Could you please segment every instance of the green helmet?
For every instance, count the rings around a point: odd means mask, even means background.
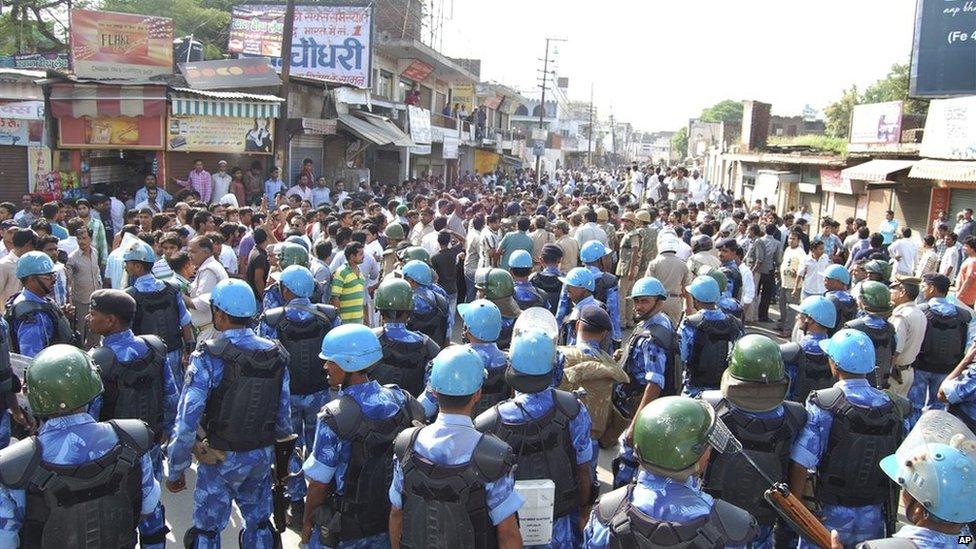
[[[277,251],[279,266],[282,270],[293,265],[298,265],[309,268],[309,253],[302,245],[286,242],[279,245]]]
[[[404,263],[411,260],[418,260],[430,265],[430,253],[425,249],[418,246],[411,246],[399,252],[398,259]]]
[[[35,356],[25,371],[25,381],[28,400],[33,412],[40,416],[50,416],[83,407],[103,392],[103,384],[99,373],[90,356],[74,346],[58,344],[46,348]]]
[[[493,300],[509,297],[514,294],[514,280],[512,276],[508,271],[498,268],[479,268],[475,274],[475,288],[483,291],[486,299]]]
[[[384,230],[384,234],[387,238],[395,240],[402,240],[406,237],[402,226],[398,223],[389,223]]]
[[[770,383],[780,381],[785,378],[785,370],[784,363],[779,346],[768,337],[757,334],[749,334],[739,339],[734,345],[727,370],[730,375],[738,380],[755,383]]]
[[[718,268],[707,266],[703,266],[698,270],[698,275],[702,275],[711,277],[718,283],[719,287],[720,293],[724,293],[726,291],[728,284],[728,279],[724,273]]]
[[[871,273],[878,274],[884,278],[886,274],[885,262],[875,259],[876,260],[871,260],[864,264],[864,268],[866,272]]]
[[[864,281],[861,286],[860,299],[863,309],[868,312],[877,313],[884,313],[888,312],[892,309],[889,289],[885,284],[875,281]]]
[[[703,401],[681,396],[670,396],[656,399],[642,409],[636,421],[633,432],[633,437],[635,452],[643,464],[654,471],[670,475],[687,476],[706,450],[710,442],[710,437],[717,424],[717,418],[711,406]]]
[[[378,287],[375,293],[375,306],[377,310],[409,311],[413,309],[413,291],[410,285],[406,280],[398,278],[391,278],[381,283]]]

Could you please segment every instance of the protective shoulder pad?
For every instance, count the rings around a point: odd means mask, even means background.
[[[422,428],[418,426],[405,429],[398,434],[394,441],[393,447],[394,453],[399,461],[401,462],[401,465],[406,458],[408,451],[412,448],[413,444]]]
[[[779,345],[780,350],[784,363],[795,363],[801,350],[799,343],[793,342],[792,342]]]
[[[32,314],[44,309],[43,305],[34,301],[23,300],[13,306],[13,315],[15,318]]]
[[[802,404],[790,401],[784,401],[783,404],[787,420],[797,433],[806,424],[808,416],[806,409]]]
[[[428,360],[431,360],[439,354],[441,350],[441,347],[435,341],[425,334],[417,332],[422,338],[424,342],[425,349],[428,354]]]
[[[125,294],[126,293],[131,297],[133,297],[133,299],[136,299],[138,293],[134,286],[130,286],[124,289]]]
[[[500,421],[500,415],[497,408],[497,404],[479,414],[473,421],[475,429],[483,433],[493,433]]]
[[[693,328],[697,328],[703,323],[704,319],[704,315],[700,312],[699,312],[692,315],[685,317],[684,322],[687,325]]]
[[[865,324],[865,317],[859,317],[851,320],[845,323],[844,327],[846,328],[862,330]]]
[[[337,435],[341,439],[349,438],[350,435],[355,432],[362,417],[362,410],[358,402],[348,395],[344,395],[339,398],[331,401],[325,405],[319,415],[319,418],[328,425]]]
[[[264,321],[268,326],[273,327],[277,327],[277,326],[283,317],[284,307],[278,307],[269,309],[264,312]]]
[[[405,408],[409,416],[411,423],[415,425],[422,425],[426,424],[426,414],[421,403],[414,397],[404,390],[400,389],[402,391],[405,398]]]
[[[151,348],[157,357],[161,356],[165,358],[167,351],[166,345],[160,337],[155,335],[144,335],[138,337],[142,338],[145,343]]]
[[[717,519],[727,536],[726,545],[744,545],[753,540],[758,534],[758,524],[755,518],[748,512],[736,506],[716,498],[712,511],[713,515]]]
[[[597,502],[597,518],[603,524],[609,524],[617,514],[629,504],[634,485],[635,484],[631,483],[600,496]]]
[[[722,409],[725,405],[725,398],[720,390],[705,390],[700,395],[701,400],[707,403],[715,410],[717,414],[721,415]]]
[[[907,417],[912,411],[912,404],[908,399],[897,394],[890,389],[884,389],[885,393],[893,403],[901,418]]]
[[[641,330],[645,330],[641,333],[648,333],[653,339],[655,343],[665,351],[669,351],[673,345],[675,335],[673,329],[654,323],[649,328]]]
[[[961,307],[957,306],[957,314],[962,318],[964,323],[967,324],[972,320],[972,315],[969,310],[965,309]]]
[[[204,350],[213,356],[221,356],[230,344],[229,339],[221,335],[216,338],[203,342],[203,346]]]
[[[515,457],[512,449],[509,445],[499,438],[489,434],[484,434],[474,448],[471,459],[472,464],[477,472],[488,482],[494,482],[506,475],[511,470],[515,463]]]
[[[869,540],[856,545],[857,549],[917,549],[917,545],[909,539],[895,538],[887,538],[885,539]]]
[[[555,389],[553,391],[553,398],[555,406],[558,407],[561,412],[571,419],[575,419],[579,415],[581,408],[581,404],[576,395],[571,392]]]
[[[318,303],[313,305],[316,310],[327,318],[330,322],[334,322],[338,314],[337,309],[331,305]]]
[[[819,407],[826,410],[831,410],[843,403],[846,398],[841,388],[837,387],[830,387],[830,388],[814,391],[810,393],[809,397],[810,401]]]
[[[35,469],[41,460],[41,449],[36,437],[29,437],[0,450],[0,483],[12,489],[20,489],[25,487],[31,478]]]
[[[136,450],[141,455],[146,452],[153,446],[154,434],[150,428],[142,420],[136,419],[115,419],[108,422],[113,428],[118,436],[121,443]]]
[[[93,362],[100,367],[102,372],[106,373],[115,365],[117,358],[114,352],[108,346],[102,346],[92,349],[90,352]]]

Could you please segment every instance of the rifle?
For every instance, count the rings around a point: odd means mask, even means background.
[[[280,533],[286,530],[288,500],[286,494],[286,483],[289,477],[289,462],[294,450],[298,438],[296,434],[292,434],[285,438],[276,441],[274,447],[274,458],[273,475],[274,479],[273,492],[273,517],[276,531]]]

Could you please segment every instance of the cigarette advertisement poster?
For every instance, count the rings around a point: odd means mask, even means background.
[[[135,79],[173,73],[173,27],[171,19],[151,16],[87,10],[72,10],[70,15],[71,21],[70,41],[72,66],[77,77],[95,79]]]
[[[58,118],[59,130],[59,147],[64,148],[93,149],[151,149],[160,150],[163,146],[162,117],[155,116],[119,117],[95,117],[85,116],[78,118]]]
[[[168,121],[167,140],[167,150],[175,151],[271,154],[274,140],[273,120],[269,118],[248,118],[197,116],[170,116]]]

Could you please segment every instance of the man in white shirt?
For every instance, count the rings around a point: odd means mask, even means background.
[[[744,250],[740,247],[736,247],[736,262],[742,281],[742,291],[740,297],[743,307],[743,321],[756,321],[758,312],[754,306],[756,291],[755,280],[752,269],[744,261]]]
[[[581,248],[587,242],[591,240],[596,240],[607,246],[607,235],[605,231],[597,225],[597,213],[593,210],[589,208],[584,215],[586,222],[578,228],[575,234],[575,239]]]
[[[948,231],[944,238],[946,249],[941,259],[939,267],[939,272],[949,278],[951,282],[955,280],[960,262],[960,251],[957,245],[957,237],[955,233]]]
[[[901,237],[890,244],[888,251],[890,256],[896,260],[895,268],[897,274],[908,276],[912,276],[918,253],[918,246],[912,239],[912,233],[911,229],[906,227],[901,230]]]
[[[298,180],[298,184],[290,188],[286,193],[286,197],[294,196],[298,196],[301,201],[307,201],[311,203],[312,199],[312,190],[310,186],[310,182],[306,174],[301,174]]]
[[[803,260],[797,273],[797,280],[794,285],[794,293],[801,293],[801,300],[813,295],[823,295],[826,291],[824,283],[824,271],[829,264],[829,262],[824,253],[824,243],[821,241],[814,241],[810,243],[810,252]],[[802,280],[802,293],[800,283]]]
[[[498,258],[496,255],[500,237],[497,232],[500,227],[500,220],[497,215],[492,214],[488,216],[486,225],[482,231],[479,246],[479,268],[490,267],[497,265]]]
[[[317,208],[322,205],[330,203],[331,192],[327,185],[327,181],[324,176],[320,176],[317,180],[314,188],[312,188],[311,197],[312,208]]]
[[[906,398],[913,382],[914,374],[912,366],[918,356],[927,326],[926,316],[917,306],[916,299],[919,295],[921,279],[917,278],[898,276],[895,282],[890,283],[892,301],[894,308],[889,319],[895,329],[897,345],[890,382],[892,390],[901,396]]]
[[[212,199],[215,203],[231,191],[229,189],[232,178],[227,172],[228,163],[224,160],[220,160],[218,163],[218,170],[212,174],[212,178],[213,188],[211,196]]]
[[[205,341],[210,339],[217,333],[213,327],[210,306],[210,292],[217,283],[230,277],[221,263],[214,258],[214,244],[208,237],[200,235],[190,240],[187,250],[191,261],[197,268],[195,277],[189,288],[190,294],[183,297],[191,316],[192,325],[199,331],[197,341]]]

